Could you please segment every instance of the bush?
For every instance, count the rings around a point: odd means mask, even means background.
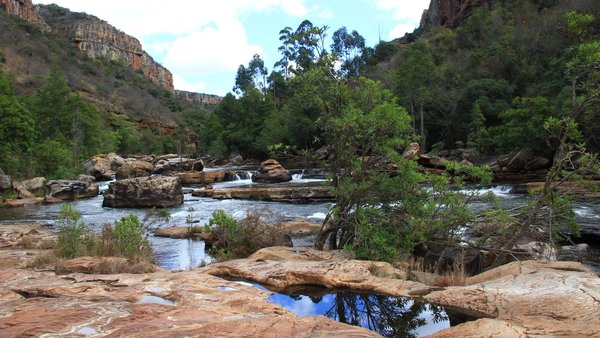
[[[207,234],[205,241],[210,252],[220,261],[239,258],[245,258],[263,247],[278,246],[289,244],[289,239],[283,230],[275,227],[258,217],[249,215],[239,222],[232,218],[227,216],[223,210],[212,212],[212,218],[209,219],[209,223],[204,227]]]
[[[74,210],[70,205],[64,205],[60,207],[58,223],[58,244],[56,256],[69,259],[93,254],[94,252],[95,242],[93,234],[93,229],[91,224],[85,224],[84,222],[80,222],[81,215]]]
[[[149,229],[139,220],[137,216],[132,214],[126,217],[124,217],[119,221],[114,221],[114,239],[115,251],[119,256],[138,260],[142,260],[150,258],[152,251],[151,245],[147,237],[148,237]]]

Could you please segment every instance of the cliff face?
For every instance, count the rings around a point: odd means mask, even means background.
[[[171,72],[167,69],[153,60],[143,49],[139,40],[124,33],[109,24],[101,22],[78,22],[69,26],[58,28],[56,32],[65,36],[92,58],[102,58],[108,60],[115,60],[123,59],[135,69],[141,69],[146,77],[170,91],[174,92],[173,79]]]
[[[8,14],[15,15],[39,27],[45,31],[50,31],[50,28],[39,14],[33,4],[31,0],[0,0],[0,4],[3,4]]]
[[[475,10],[487,5],[491,4],[493,0],[431,0],[429,9],[424,12],[421,22],[421,26],[427,24],[431,24],[436,27],[441,27],[453,29],[458,27],[466,22],[468,18]]]
[[[214,105],[218,104],[222,101],[222,97],[216,95],[204,94],[192,92],[176,90],[175,93],[177,96],[182,97],[194,102],[210,105]]]

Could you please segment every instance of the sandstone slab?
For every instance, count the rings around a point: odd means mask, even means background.
[[[209,189],[195,190],[192,195],[198,197],[211,197],[217,199],[238,199],[255,200],[274,201],[298,203],[335,201],[335,199],[329,187],[277,187],[275,188],[257,188],[235,189]]]

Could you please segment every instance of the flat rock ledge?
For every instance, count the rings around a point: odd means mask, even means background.
[[[273,201],[299,203],[316,202],[327,202],[335,200],[333,195],[329,187],[287,187],[282,188],[259,188],[237,189],[207,189],[195,190],[192,195],[198,197],[211,197],[215,199],[235,199],[254,200]]]
[[[466,282],[471,285],[460,287],[450,287],[445,290],[431,293],[424,298],[436,304],[466,309],[479,314],[492,317],[462,324],[439,332],[429,337],[589,337],[600,337],[600,278],[580,263],[572,262],[557,262],[547,263],[535,261],[514,262],[471,278]]]
[[[163,271],[147,274],[123,274],[103,275],[73,274],[58,276],[51,272],[40,272],[25,270],[8,269],[0,271],[0,332],[2,337],[47,336],[71,337],[89,335],[107,337],[252,337],[300,337],[309,332],[311,337],[380,337],[376,333],[363,328],[342,324],[322,316],[299,318],[281,306],[265,301],[272,293],[255,287],[228,281],[210,275],[199,269],[183,271]]]

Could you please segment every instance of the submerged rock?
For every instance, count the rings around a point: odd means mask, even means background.
[[[153,177],[146,177],[127,179],[111,182],[103,200],[103,207],[128,208],[144,208],[159,207],[164,208],[179,205],[183,203],[183,198],[182,187],[180,179],[176,177],[169,177],[155,176]]]

